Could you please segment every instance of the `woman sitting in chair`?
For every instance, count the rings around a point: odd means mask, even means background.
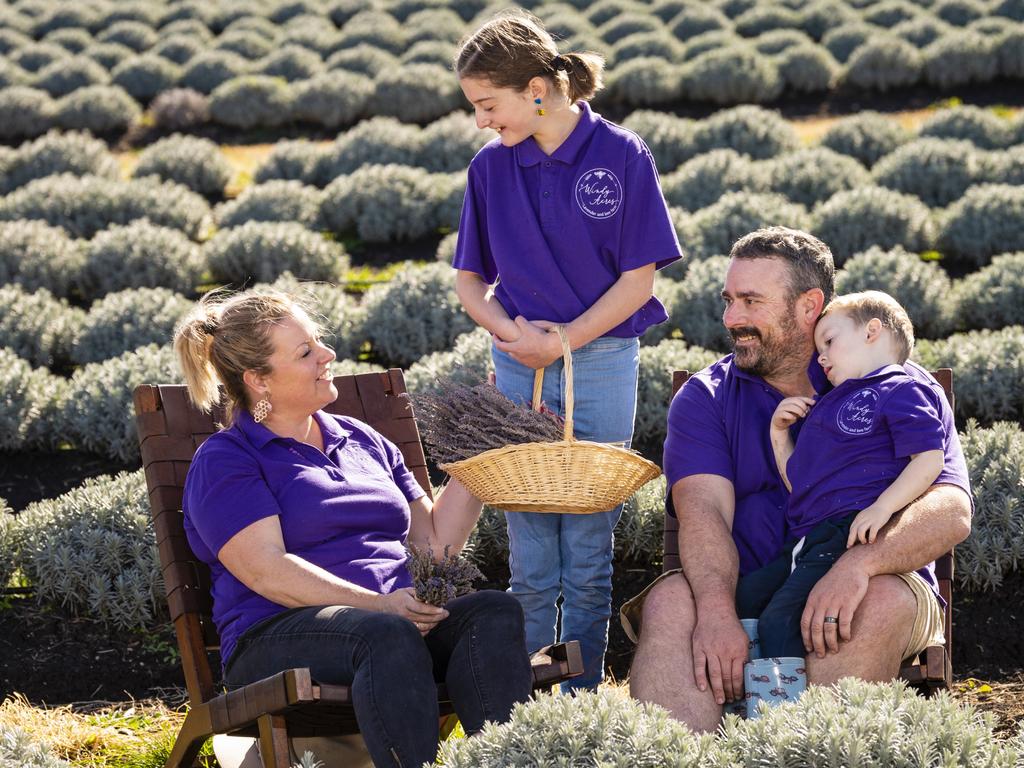
[[[198,448],[186,479],[183,505],[187,538],[197,556],[209,565],[226,684],[239,687],[292,667],[309,667],[314,681],[351,686],[355,712],[371,758],[376,766],[417,766],[434,760],[438,741],[437,680],[445,682],[466,733],[478,732],[486,720],[506,721],[514,704],[529,698],[532,678],[519,603],[505,592],[483,591],[456,598],[443,609],[417,601],[405,563],[404,545],[440,554],[448,544],[455,552],[465,544],[482,505],[454,480],[432,505],[405,464],[398,448],[363,422],[321,411],[339,396],[330,374],[334,351],[321,342],[318,327],[295,300],[280,293],[249,292],[224,300],[205,298],[175,332],[175,347],[193,403],[207,412],[218,400],[217,383],[223,384],[228,400],[228,426]]]

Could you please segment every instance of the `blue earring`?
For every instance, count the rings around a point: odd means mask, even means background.
[[[538,104],[537,113],[540,116],[544,116],[546,113],[546,111],[538,105],[542,105],[542,98],[538,97],[534,99],[534,102],[537,106]]]

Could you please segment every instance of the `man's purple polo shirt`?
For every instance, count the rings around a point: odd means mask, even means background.
[[[222,661],[226,664],[238,638],[248,627],[286,609],[248,589],[221,564],[215,555],[236,534],[253,523],[270,516],[279,517],[286,550],[354,584],[383,594],[412,584],[405,566],[404,543],[410,528],[409,503],[425,494],[405,465],[399,449],[363,422],[320,412],[315,414],[324,439],[324,452],[290,438],[280,437],[253,421],[248,411],[240,410],[233,426],[211,436],[197,451],[186,478],[183,506],[186,536],[197,557],[211,567],[214,619],[220,636]]]
[[[939,415],[944,395],[908,376],[902,366],[888,365],[863,378],[847,380],[819,398],[802,423],[799,439],[786,469],[792,486],[787,512],[788,533],[795,538],[803,537],[820,522],[867,508],[891,485],[907,465],[912,455],[926,451],[944,449],[946,442],[945,429]]]
[[[659,269],[678,259],[681,252],[649,149],[637,135],[603,119],[580,101],[581,117],[570,136],[548,157],[531,136],[514,147],[504,147],[497,138],[479,151],[470,166],[453,267],[481,275],[489,284],[501,277],[494,295],[511,318],[521,314],[527,319],[569,323],[589,308],[618,280],[622,273],[654,262]],[[641,309],[604,335],[631,338],[668,318],[663,305],[653,296]]]
[[[732,533],[739,555],[739,575],[745,575],[774,560],[785,542],[792,537],[787,529],[785,515],[788,495],[777,470],[769,436],[771,416],[783,396],[760,378],[741,371],[732,364],[734,356],[728,355],[692,377],[674,398],[670,407],[664,454],[664,468],[669,488],[682,478],[697,474],[720,475],[733,483],[735,494],[735,510]],[[961,488],[970,495],[969,479],[958,436],[953,425],[953,415],[939,385],[918,365],[909,361],[905,367],[906,373],[935,392],[946,437],[943,448],[946,463],[935,484],[951,484]],[[934,573],[923,568],[920,572],[934,586]],[[812,383],[824,377],[819,367],[816,375],[812,375]]]

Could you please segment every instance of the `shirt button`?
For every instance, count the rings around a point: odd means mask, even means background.
[[[546,161],[545,163],[545,167],[551,167],[552,163],[550,161]]]
[[[550,192],[546,191],[543,193],[543,197],[545,198],[549,198],[550,196]]]

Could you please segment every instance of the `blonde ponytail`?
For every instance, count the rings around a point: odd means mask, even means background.
[[[208,412],[220,401],[218,386],[221,382],[211,361],[210,354],[219,317],[216,306],[204,299],[176,328],[174,336],[174,350],[187,387],[189,398],[201,411]]]

